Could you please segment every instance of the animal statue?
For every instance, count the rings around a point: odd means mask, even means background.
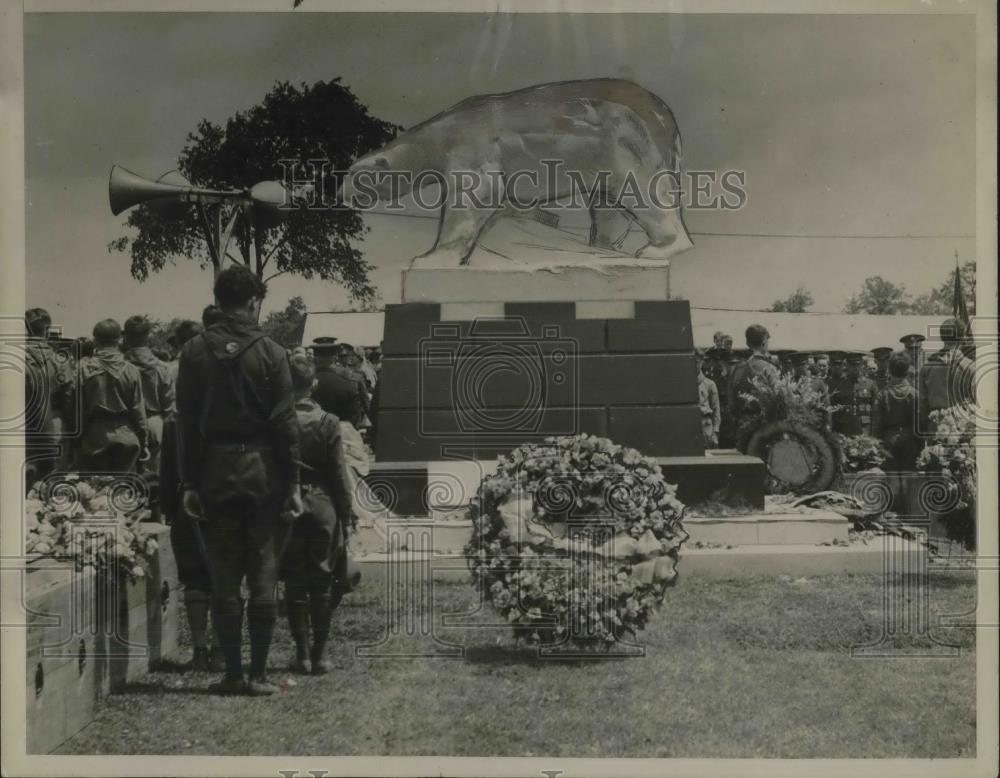
[[[471,97],[404,132],[383,147],[356,160],[340,192],[344,203],[360,191],[358,174],[364,174],[380,201],[408,194],[437,180],[442,184],[439,229],[432,249],[414,260],[415,265],[466,266],[480,236],[494,217],[510,208],[511,186],[518,202],[550,203],[571,194],[572,174],[589,188],[592,196],[587,202],[592,222],[589,245],[612,249],[614,229],[624,212],[639,224],[649,240],[635,255],[644,259],[665,260],[694,246],[686,229],[677,192],[680,182],[682,153],[679,129],[671,110],[658,96],[631,82],[618,79],[594,79],[543,84],[505,93]],[[644,193],[657,190],[659,206],[648,200],[640,207],[626,196],[629,188]],[[392,181],[378,172],[405,171],[412,175]],[[455,186],[467,187],[461,207],[455,207]],[[560,161],[554,176],[552,160]]]

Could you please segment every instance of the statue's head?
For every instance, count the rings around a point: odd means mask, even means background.
[[[376,202],[389,202],[405,195],[414,189],[430,183],[433,172],[426,172],[418,157],[420,151],[413,142],[397,139],[379,149],[361,157],[351,165],[340,190],[340,201],[347,203],[354,199],[358,208],[370,207]]]

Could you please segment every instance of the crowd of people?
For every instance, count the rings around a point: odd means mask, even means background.
[[[327,648],[332,610],[356,580],[347,552],[349,530],[359,520],[376,521],[377,500],[365,490],[370,455],[364,438],[377,418],[378,356],[328,337],[291,350],[276,344],[257,325],[267,286],[248,269],[237,265],[218,273],[214,287],[215,304],[207,306],[200,321],[181,320],[168,335],[168,352],[155,353],[150,343],[153,326],[144,316],[99,321],[77,360],[52,348],[49,313],[37,308],[27,311],[27,485],[53,471],[88,473],[143,473],[153,485],[152,516],[168,522],[189,622],[195,669],[223,672],[215,692],[269,695],[277,689],[267,678],[267,661],[278,614],[278,582],[283,579],[286,614],[296,648],[294,670],[319,674],[328,671]],[[738,421],[757,380],[777,381],[782,374],[808,380],[834,411],[827,420],[832,432],[879,437],[893,455],[895,467],[913,469],[920,446],[921,427],[933,411],[955,403],[955,386],[967,393],[973,364],[962,350],[964,331],[960,322],[951,319],[942,327],[945,348],[923,360],[918,335],[903,337],[903,349],[877,348],[870,353],[771,351],[767,329],[757,324],[746,329],[746,352],[734,351],[732,338],[717,332],[713,349],[698,351],[699,391],[706,448],[737,446]],[[244,618],[249,636],[249,667],[244,669],[242,647]]]
[[[941,325],[942,348],[924,357],[922,346],[925,336],[913,333],[900,339],[900,347],[881,346],[867,352],[770,350],[770,334],[764,326],[753,324],[745,332],[746,351],[734,350],[732,337],[717,331],[712,349],[697,349],[699,369],[699,396],[706,448],[739,448],[740,416],[752,411],[750,405],[761,381],[774,383],[783,376],[807,380],[821,405],[832,409],[825,420],[830,431],[847,436],[869,436],[880,440],[891,457],[886,466],[895,471],[913,471],[924,440],[933,430],[932,413],[959,404],[974,401],[974,357],[970,357],[965,324],[951,317]]]
[[[220,693],[273,694],[277,689],[267,678],[267,660],[278,614],[278,581],[283,579],[286,615],[296,647],[294,670],[322,674],[329,669],[326,655],[332,610],[358,579],[347,554],[348,534],[355,524],[385,516],[363,481],[370,461],[364,436],[376,411],[379,370],[364,351],[331,338],[319,338],[307,348],[285,349],[266,336],[257,323],[267,286],[246,268],[232,267],[218,274],[214,288],[216,304],[206,307],[201,322],[180,321],[167,338],[171,352],[155,354],[149,344],[153,325],[144,316],[133,316],[122,325],[110,318],[95,324],[92,343],[74,360],[51,345],[49,314],[40,308],[27,311],[27,486],[57,470],[93,474],[142,473],[154,487],[151,500],[154,516],[169,524],[193,645],[192,668],[224,673],[212,689]],[[249,636],[249,668],[243,665],[242,640],[244,619]]]

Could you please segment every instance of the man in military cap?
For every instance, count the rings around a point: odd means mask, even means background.
[[[356,427],[360,427],[365,411],[363,397],[357,378],[351,371],[338,363],[340,348],[336,342],[336,337],[316,337],[312,344],[312,347],[316,369],[316,387],[313,393],[313,397],[323,410],[335,416],[342,421],[347,421]]]
[[[873,349],[872,353],[876,362],[876,371],[875,380],[877,385],[880,390],[885,388],[888,382],[888,362],[894,351],[891,347],[884,346]]]
[[[903,346],[911,361],[912,366],[910,376],[911,383],[917,386],[917,379],[921,368],[923,364],[923,343],[926,339],[924,335],[915,333],[906,335],[900,338],[900,342]]]
[[[337,417],[324,411],[310,396],[315,384],[315,367],[305,354],[291,357],[291,371],[302,456],[302,485],[303,513],[294,524],[291,538],[282,562],[287,616],[297,653],[292,668],[300,672],[325,673],[330,669],[325,656],[333,609],[332,592],[335,575],[345,573],[346,542],[352,518],[351,500],[341,437],[341,425]]]
[[[148,435],[149,461],[145,464],[151,473],[158,473],[164,418],[174,409],[174,385],[170,369],[167,364],[156,357],[149,348],[149,336],[153,326],[145,316],[135,315],[126,320],[124,328],[124,350],[125,359],[137,367],[141,375]]]
[[[830,355],[826,352],[812,352],[810,373],[812,377],[812,386],[820,397],[820,401],[826,406],[832,405],[829,377],[830,373]],[[829,413],[824,413],[825,425],[829,430],[831,424],[831,419]]]
[[[933,412],[964,403],[975,402],[975,364],[962,350],[966,336],[966,327],[960,319],[950,318],[944,321],[941,327],[942,348],[928,357],[920,368],[917,389],[919,409],[920,433],[927,434],[934,431],[929,415]]]
[[[698,373],[699,406],[701,414],[704,443],[706,448],[719,448],[719,433],[721,425],[721,410],[718,391],[714,381],[706,375],[705,368],[706,352],[701,348],[695,350]]]
[[[800,379],[812,376],[812,372],[813,362],[811,354],[807,352],[793,351],[789,353],[788,360],[791,366],[791,375],[796,379]]]
[[[357,384],[361,400],[363,415],[358,429],[369,427],[368,413],[370,409],[370,391],[366,375],[361,369],[361,359],[353,345],[341,342],[338,349],[338,360],[341,366],[347,370]]]
[[[79,398],[70,404],[80,415],[74,426],[82,431],[77,453],[77,463],[81,470],[96,472],[135,472],[137,463],[148,459],[148,435],[141,375],[137,367],[126,361],[120,350],[121,327],[114,319],[106,319],[97,323],[93,330],[95,348],[92,356],[81,359],[79,366]]]
[[[746,343],[751,352],[748,358],[735,366],[729,378],[729,386],[727,391],[728,415],[731,417],[734,431],[738,429],[739,419],[747,411],[746,400],[741,396],[746,394],[753,395],[757,390],[755,382],[760,381],[773,385],[777,383],[780,377],[777,369],[768,358],[769,331],[760,324],[752,324],[745,332]]]
[[[283,348],[261,332],[257,322],[267,286],[247,268],[238,265],[224,269],[216,279],[213,293],[224,316],[186,344],[181,355],[177,387],[177,408],[181,439],[184,511],[202,519],[206,549],[212,575],[212,615],[226,666],[225,677],[211,688],[221,693],[273,694],[278,689],[267,680],[266,666],[277,615],[276,592],[280,555],[289,534],[290,521],[303,510],[299,486],[299,438],[288,360]],[[241,585],[245,576],[249,593],[247,619],[250,642],[249,681],[244,681],[241,654],[243,611]]]
[[[846,374],[837,387],[837,404],[844,406],[834,414],[833,425],[834,431],[850,436],[872,435],[872,407],[877,390],[875,383],[863,374],[865,354],[853,352],[846,356]]]

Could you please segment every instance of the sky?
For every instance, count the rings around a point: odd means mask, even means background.
[[[98,319],[142,312],[167,321],[176,315],[197,318],[210,297],[211,272],[184,258],[140,284],[129,277],[127,256],[107,252],[107,243],[124,233],[124,216],[112,217],[107,200],[107,174],[114,163],[153,178],[174,167],[186,137],[203,117],[219,123],[260,101],[276,81],[313,82],[340,76],[374,115],[407,128],[473,94],[499,92],[550,81],[611,76],[631,79],[665,99],[679,122],[688,170],[746,170],[748,199],[743,210],[690,213],[685,217],[696,247],[672,260],[672,291],[698,307],[756,309],[804,285],[814,294],[816,311],[838,311],[868,276],[880,274],[917,294],[939,284],[954,266],[954,252],[971,259],[975,252],[975,18],[952,15],[763,15],[295,13],[255,14],[170,13],[34,14],[25,15],[26,252],[28,305],[46,307],[68,335],[86,334]],[[399,302],[400,275],[410,258],[433,244],[434,221],[370,215],[363,249],[384,303]],[[264,312],[300,294],[313,311],[349,305],[349,299],[337,284],[291,277],[273,280]],[[482,239],[488,247],[518,252],[517,229],[502,224]],[[750,237],[746,235],[941,236],[912,239]]]

